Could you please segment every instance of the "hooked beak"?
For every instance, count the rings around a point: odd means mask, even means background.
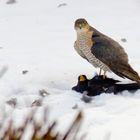
[[[79,26],[80,30],[82,27],[82,25],[80,23]]]

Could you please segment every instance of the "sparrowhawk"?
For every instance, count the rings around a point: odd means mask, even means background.
[[[103,69],[104,73],[104,79],[107,71],[112,72],[123,78],[127,78],[132,80],[135,81],[140,84],[140,78],[137,72],[133,70],[133,68],[129,65],[128,60],[128,56],[120,44],[111,38],[105,35],[89,25],[87,21],[85,19],[81,18],[82,19],[77,19],[75,22],[75,28],[77,35],[77,39],[74,44],[74,47],[77,52],[80,56],[84,58],[95,67],[98,68],[100,68],[100,72],[99,74],[100,76]]]

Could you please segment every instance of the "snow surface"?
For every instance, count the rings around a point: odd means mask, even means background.
[[[14,119],[16,126],[20,125],[31,110],[31,104],[36,100],[40,99],[39,91],[43,89],[50,93],[44,98],[42,107],[39,107],[39,113],[43,107],[48,106],[50,110],[49,112],[50,121],[57,120],[58,124],[57,129],[63,134],[71,123],[78,110],[83,110],[84,114],[84,118],[82,126],[80,130],[80,134],[87,133],[86,140],[133,140],[140,140],[140,90],[133,94],[124,91],[123,95],[103,94],[93,98],[92,102],[88,104],[84,103],[81,99],[81,94],[75,92],[70,89],[76,84],[78,75],[82,74],[86,74],[88,78],[92,78],[97,69],[95,69],[78,55],[74,50],[73,46],[76,36],[73,26],[76,19],[83,17],[87,19],[89,23],[102,32],[110,36],[119,42],[125,49],[129,56],[130,63],[134,69],[140,73],[140,4],[140,0],[68,0],[17,0],[17,3],[11,4],[6,4],[7,0],[0,0],[0,72],[4,73],[0,80],[0,121],[5,114]],[[15,109],[5,102],[15,98],[17,105]],[[107,76],[121,79],[112,73]],[[127,42],[121,42],[121,38],[126,38]],[[29,71],[25,75],[21,72],[25,70]],[[76,104],[79,109],[72,109]],[[129,80],[120,79],[126,82]]]

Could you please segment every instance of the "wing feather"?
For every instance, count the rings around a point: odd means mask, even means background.
[[[98,36],[100,37],[96,36],[98,37],[93,37],[93,43],[94,41],[92,48],[91,47],[91,51],[95,56],[95,57],[101,61],[108,66],[109,66],[110,69],[113,69],[114,67],[114,63],[117,67],[117,64],[127,64],[128,62],[128,57],[123,48],[115,41],[109,38],[102,36],[104,37]]]
[[[115,41],[112,39],[106,36],[96,36],[92,38],[94,43],[91,49],[91,51],[95,56],[98,59],[108,66],[114,73],[123,78],[127,78],[137,82],[139,85],[140,83],[140,78],[137,72],[129,65],[128,61],[128,57],[124,50],[120,45],[120,44]]]
[[[120,44],[108,37],[104,36],[96,36],[92,38],[94,43],[91,49],[91,51],[95,56],[98,59],[108,66],[113,72],[122,77],[124,77],[124,76],[119,70],[123,65],[127,65],[128,63],[128,57],[124,50],[120,45]]]

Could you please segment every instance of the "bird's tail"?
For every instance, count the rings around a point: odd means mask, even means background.
[[[129,64],[125,65],[121,65],[119,70],[118,70],[116,74],[124,78],[125,77],[133,81],[136,81],[140,86],[140,78],[137,72],[134,70],[133,69]]]

